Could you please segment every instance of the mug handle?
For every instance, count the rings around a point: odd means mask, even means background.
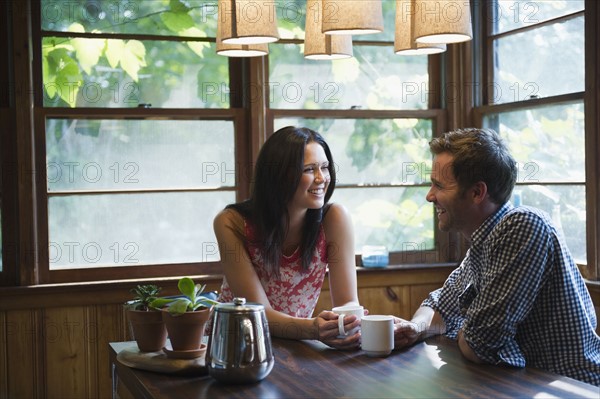
[[[347,333],[345,330],[344,325],[344,319],[345,315],[343,314],[339,314],[338,321],[338,331],[340,336],[344,336],[348,334]]]

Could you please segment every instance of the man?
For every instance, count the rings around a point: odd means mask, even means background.
[[[432,185],[425,199],[434,204],[441,230],[460,232],[471,242],[470,248],[459,267],[453,271],[441,288],[429,294],[410,322],[398,318],[395,328],[395,348],[409,346],[432,335],[443,334],[457,341],[461,352],[468,359],[477,363],[506,364],[519,367],[531,366],[547,370],[600,386],[600,338],[595,331],[597,321],[592,302],[583,280],[562,237],[544,212],[528,207],[514,207],[508,202],[516,180],[517,172],[516,164],[498,133],[488,129],[464,129],[447,133],[431,142],[430,148],[434,156],[431,178]]]

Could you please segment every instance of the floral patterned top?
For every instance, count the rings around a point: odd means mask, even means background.
[[[291,316],[306,318],[311,317],[320,294],[327,267],[327,248],[324,230],[320,227],[319,235],[310,267],[306,272],[302,272],[301,256],[299,248],[290,256],[282,256],[282,261],[279,278],[272,277],[265,268],[259,247],[252,244],[256,235],[254,227],[245,221],[245,228],[246,240],[245,247],[269,301],[273,309]],[[234,297],[227,282],[224,277],[221,289],[221,293],[218,299],[219,302],[232,302]]]

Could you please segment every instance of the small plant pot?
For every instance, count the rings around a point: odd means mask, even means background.
[[[189,351],[201,349],[205,326],[210,314],[210,309],[204,308],[194,311],[186,312],[179,315],[174,315],[168,312],[168,308],[164,308],[161,313],[167,330],[169,340],[174,351]]]
[[[133,337],[137,343],[139,350],[143,352],[153,352],[162,350],[166,343],[167,333],[164,322],[162,318],[162,312],[158,311],[150,311],[128,310],[127,313],[132,329]]]

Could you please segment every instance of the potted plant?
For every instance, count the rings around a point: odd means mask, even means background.
[[[202,339],[204,335],[204,329],[209,317],[211,307],[218,302],[210,298],[204,293],[205,285],[195,284],[191,278],[187,277],[183,277],[178,282],[178,288],[181,294],[181,296],[158,298],[151,302],[150,306],[156,308],[162,309],[162,318],[165,323],[169,339],[174,352],[197,352],[201,350],[206,346],[202,344]]]
[[[156,300],[161,288],[155,285],[149,284],[144,285],[139,285],[130,291],[134,296],[133,300],[126,302],[125,306],[127,315],[131,326],[133,336],[137,344],[140,351],[147,352],[152,352],[161,350],[166,344],[167,333],[165,325],[162,317],[162,313],[150,305],[155,300]]]

